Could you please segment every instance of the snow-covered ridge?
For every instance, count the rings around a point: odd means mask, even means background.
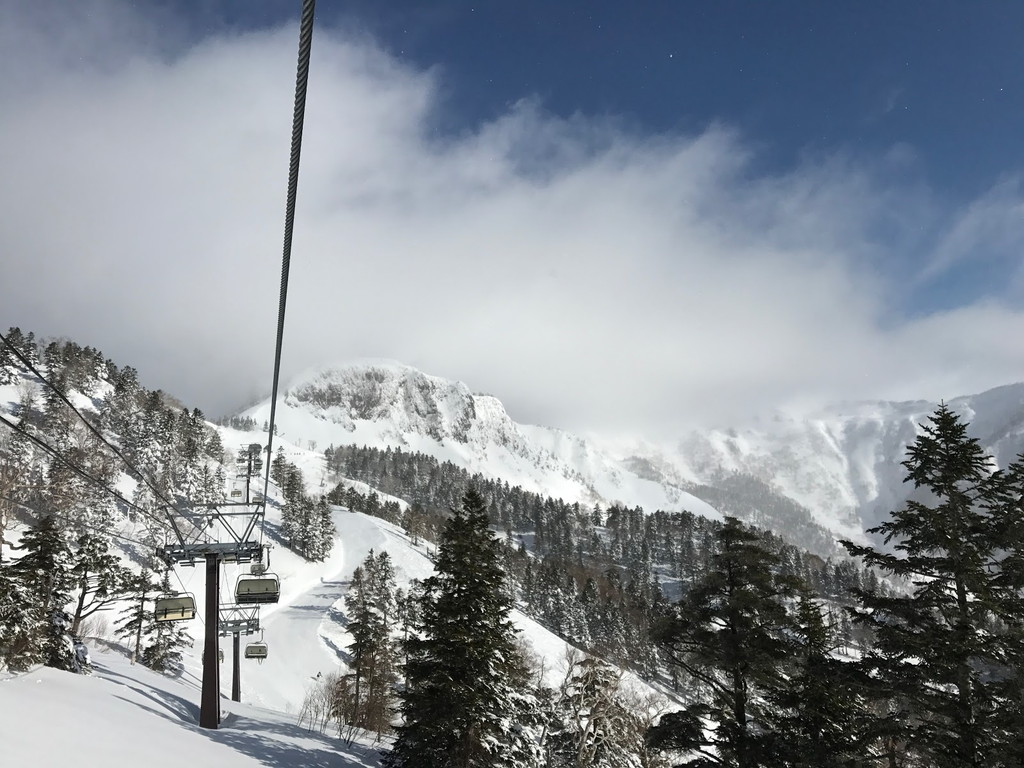
[[[840,532],[845,528],[861,529],[875,525],[905,500],[909,489],[903,484],[905,450],[940,403],[921,401],[845,403],[802,417],[776,415],[748,428],[692,432],[670,449],[657,454],[657,458],[677,471],[693,473],[710,480],[719,475],[736,472],[758,477],[810,510],[820,524]],[[970,423],[970,432],[980,443],[1003,467],[1024,450],[1024,382],[950,400],[948,406]]]
[[[534,492],[588,505],[618,503],[650,509],[685,510],[716,517],[719,512],[699,498],[701,486],[728,487],[732,493],[750,493],[749,502],[757,506],[766,485],[774,494],[754,516],[786,537],[794,532],[786,529],[814,523],[844,538],[862,538],[864,529],[876,524],[906,497],[901,462],[920,425],[939,404],[930,401],[844,403],[803,416],[772,414],[745,428],[692,431],[673,443],[627,442],[513,422],[496,396],[474,394],[468,385],[431,375],[394,361],[366,360],[310,371],[294,380],[277,405],[280,435],[299,445],[351,444],[422,452],[492,478],[499,478]],[[1024,384],[1014,384],[948,402],[971,423],[973,433],[1003,466],[1024,449]],[[269,400],[242,412],[262,424],[269,416]],[[802,510],[777,514],[779,496]],[[743,478],[761,481],[760,492]]]
[[[292,382],[278,402],[277,422],[281,436],[297,444],[321,446],[351,444],[381,448],[394,447],[426,453],[491,478],[499,478],[541,494],[590,505],[618,503],[643,506],[648,509],[688,510],[715,517],[718,512],[680,487],[639,477],[607,452],[581,436],[545,427],[520,425],[512,421],[498,397],[474,394],[466,384],[432,376],[393,361],[366,360],[307,372]],[[268,400],[240,413],[262,424],[269,416],[270,404]]]

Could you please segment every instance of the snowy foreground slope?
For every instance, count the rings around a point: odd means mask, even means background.
[[[329,730],[324,736],[297,723],[302,700],[317,674],[344,670],[349,640],[345,630],[344,599],[352,572],[372,550],[391,554],[399,586],[407,589],[409,578],[424,578],[432,572],[430,560],[397,529],[382,520],[335,508],[338,536],[333,556],[325,563],[306,563],[276,547],[273,566],[282,579],[282,603],[262,608],[262,623],[270,657],[262,664],[241,660],[241,703],[230,702],[231,644],[222,640],[225,662],[221,665],[222,727],[214,731],[198,728],[203,627],[196,621],[189,625],[198,642],[186,653],[184,673],[176,680],[129,663],[123,647],[93,638],[89,643],[96,672],[91,676],[79,676],[47,668],[0,680],[1,765],[58,765],[72,758],[76,764],[109,768],[179,768],[183,765],[224,768],[255,766],[346,768],[378,766],[382,745],[365,738],[348,747]],[[512,615],[528,647],[542,660],[550,684],[556,684],[562,671],[567,647],[564,642],[521,614]],[[201,569],[178,568],[180,574],[202,605]],[[668,701],[631,676],[626,685],[652,694],[660,707]]]
[[[3,725],[0,764],[7,766],[43,766],[72,765],[108,768],[215,768],[252,768],[271,765],[280,768],[368,768],[379,765],[379,750],[365,741],[347,747],[338,739],[305,730],[290,716],[222,699],[223,721],[218,731],[198,728],[199,682],[190,673],[176,680],[155,673],[139,665],[132,665],[119,650],[92,649],[95,674],[83,676],[42,667],[16,677],[0,679],[0,721]]]

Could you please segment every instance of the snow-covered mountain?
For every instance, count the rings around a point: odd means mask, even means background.
[[[640,505],[649,510],[687,510],[706,515],[733,514],[773,529],[799,544],[822,551],[835,536],[858,538],[906,497],[901,460],[919,425],[939,404],[927,401],[850,403],[799,416],[777,413],[744,428],[692,431],[674,443],[628,442],[513,422],[496,396],[474,394],[467,385],[427,374],[393,361],[362,361],[307,372],[287,387],[278,404],[279,434],[295,443],[320,446],[351,444],[422,452],[541,494],[584,503]],[[1003,465],[1024,449],[1024,384],[1013,384],[949,402],[967,419],[984,446]],[[269,399],[240,414],[263,424],[269,417]]]
[[[927,401],[850,403],[801,417],[777,415],[745,429],[692,432],[669,451],[655,454],[677,473],[665,472],[667,480],[696,474],[712,485],[719,478],[741,473],[770,483],[777,491],[808,509],[819,523],[840,533],[845,528],[859,530],[877,524],[906,499],[911,489],[903,482],[905,471],[901,464],[921,425],[940,404]],[[999,387],[980,394],[954,398],[946,404],[971,425],[969,431],[1003,468],[1024,450],[1024,382]]]
[[[586,504],[619,502],[651,509],[685,509],[715,517],[716,510],[677,484],[640,477],[609,452],[586,439],[561,430],[514,423],[496,396],[475,394],[464,384],[429,375],[394,361],[362,361],[306,373],[287,387],[278,404],[276,419],[280,436],[297,444],[321,446],[351,444],[383,448],[389,446],[425,453],[489,477],[500,478],[534,492]],[[269,399],[240,413],[261,425],[269,419]]]

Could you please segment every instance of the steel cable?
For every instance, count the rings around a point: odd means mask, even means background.
[[[273,457],[272,448],[276,416],[276,409],[279,387],[284,328],[296,204],[302,140],[314,17],[315,0],[304,0],[301,18],[289,170],[286,204],[284,236],[276,342],[266,457],[266,468],[263,497],[264,511],[269,488],[270,470]],[[263,526],[261,522],[261,542],[263,534]]]

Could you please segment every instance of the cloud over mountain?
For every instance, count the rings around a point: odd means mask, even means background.
[[[1024,378],[1017,341],[1024,333],[1024,315],[1014,293],[988,290],[925,312],[914,303],[913,284],[920,267],[995,241],[1003,253],[1019,231],[1006,223],[1019,198],[1004,191],[946,220],[906,157],[808,156],[796,168],[760,170],[755,146],[727,126],[711,125],[699,134],[646,135],[613,118],[554,118],[528,95],[491,121],[456,133],[440,130],[445,106],[444,73],[413,71],[367,39],[345,30],[320,28],[314,44],[285,344],[285,372],[344,357],[387,356],[499,391],[517,421],[628,431],[673,431],[686,422],[729,422],[771,406],[855,397],[942,397]],[[135,362],[149,385],[163,387],[216,415],[270,389],[295,54],[296,27],[201,38],[124,2],[89,2],[3,5],[0,64],[25,75],[0,86],[4,277],[1,321],[50,334],[90,338],[113,357]]]

